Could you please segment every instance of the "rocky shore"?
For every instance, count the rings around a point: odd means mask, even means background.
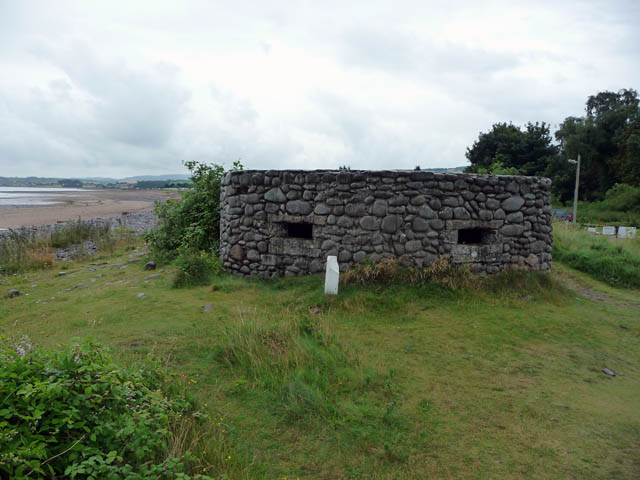
[[[132,230],[139,234],[152,230],[155,226],[158,219],[151,210],[131,213],[83,220],[85,222],[90,223],[96,226],[102,226],[108,224],[114,229],[122,228]],[[77,222],[74,220],[70,220],[45,225],[26,227],[13,230],[25,233],[29,235],[34,234],[34,235],[47,234],[55,229]],[[8,235],[11,229],[0,230],[0,237]]]
[[[125,229],[141,234],[151,230],[156,226],[158,219],[151,210],[101,218],[88,219],[83,221],[99,227],[109,225],[112,230]],[[88,239],[80,244],[75,244],[68,247],[60,248],[55,251],[54,256],[57,261],[68,261],[86,255],[90,256],[98,252],[98,247],[92,239]],[[0,230],[0,239],[14,231],[33,237],[50,234],[53,230],[75,222],[76,221],[65,221],[53,224],[20,228],[15,230]]]

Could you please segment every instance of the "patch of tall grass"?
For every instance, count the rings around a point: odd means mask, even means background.
[[[389,417],[391,399],[388,394],[391,388],[389,380],[378,374],[365,371],[361,366],[357,356],[349,353],[340,345],[331,333],[325,316],[321,314],[311,314],[294,317],[289,315],[276,319],[260,319],[243,315],[239,321],[225,330],[217,359],[244,378],[257,396],[262,395],[267,403],[288,422],[309,421],[353,422],[360,425],[371,422],[383,422],[385,414]],[[360,407],[355,408],[352,402],[345,402],[345,398],[355,397]]]
[[[53,230],[49,233],[49,243],[52,248],[64,248],[72,245],[79,244],[87,240],[92,240],[97,244],[110,244],[112,240],[111,227],[111,223],[97,223],[78,219],[77,221],[56,225]]]
[[[37,236],[34,232],[25,230],[11,230],[0,238],[0,274],[9,274],[49,267],[53,265],[54,257],[52,250],[48,244]]]
[[[597,236],[571,224],[556,222],[554,226],[554,241],[553,258],[571,267],[589,274],[595,278],[613,286],[632,288],[640,288],[640,253],[637,246],[637,240],[619,239]]]
[[[179,248],[177,257],[172,263],[179,268],[173,280],[173,287],[180,288],[207,285],[213,276],[222,273],[222,264],[219,258],[213,254],[188,248]]]
[[[50,231],[42,233],[27,229],[10,230],[0,237],[0,274],[11,274],[50,267],[54,264],[55,249],[69,247],[73,245],[81,245],[85,242],[91,240],[99,250],[113,251],[118,235],[111,230],[110,224],[97,224],[93,222],[79,220],[75,222],[69,222],[56,226]]]
[[[342,280],[343,284],[376,285],[412,285],[418,287],[423,287],[429,284],[438,284],[446,289],[455,290],[471,290],[487,292],[493,294],[523,294],[546,296],[551,291],[561,292],[565,290],[546,272],[527,271],[519,269],[507,269],[495,275],[483,276],[473,276],[467,267],[452,264],[446,258],[441,258],[428,267],[416,268],[402,266],[396,259],[384,259],[376,263],[366,263],[352,268],[343,275]]]
[[[370,262],[350,268],[342,276],[341,281],[345,284],[358,284],[362,285],[399,283],[416,285],[428,283],[440,283],[452,288],[470,288],[474,283],[474,278],[467,269],[454,265],[444,258],[440,258],[431,265],[423,268],[414,268],[402,266],[395,258],[385,258],[377,262]]]

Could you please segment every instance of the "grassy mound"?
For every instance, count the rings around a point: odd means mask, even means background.
[[[634,245],[639,239],[630,240],[612,239],[592,234],[570,224],[555,223],[554,228],[554,245],[553,258],[571,267],[589,274],[595,278],[614,286],[630,288],[640,288],[640,254]]]

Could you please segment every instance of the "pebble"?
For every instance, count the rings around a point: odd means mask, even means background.
[[[148,261],[144,266],[144,270],[155,270],[156,268],[156,263],[153,261]]]
[[[145,298],[145,293],[139,293],[138,295],[137,293],[137,298],[141,298],[139,299]]]
[[[145,276],[145,280],[148,280],[158,278],[162,276],[159,274],[153,274],[151,275],[150,275],[146,277]]]
[[[204,312],[208,312],[212,310],[213,308],[213,304],[208,304],[204,306],[203,309]]]
[[[616,375],[613,371],[607,368],[604,368],[602,371],[604,374],[615,377]]]

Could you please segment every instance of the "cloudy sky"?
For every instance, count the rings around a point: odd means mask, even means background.
[[[466,148],[496,121],[543,121],[556,125],[568,115],[583,115],[586,97],[599,91],[640,87],[640,1],[633,1],[408,1],[208,1],[56,1],[0,0],[0,176],[120,176],[183,172],[182,159],[230,164],[239,158],[246,168],[334,168],[344,165],[365,169],[464,166]]]

